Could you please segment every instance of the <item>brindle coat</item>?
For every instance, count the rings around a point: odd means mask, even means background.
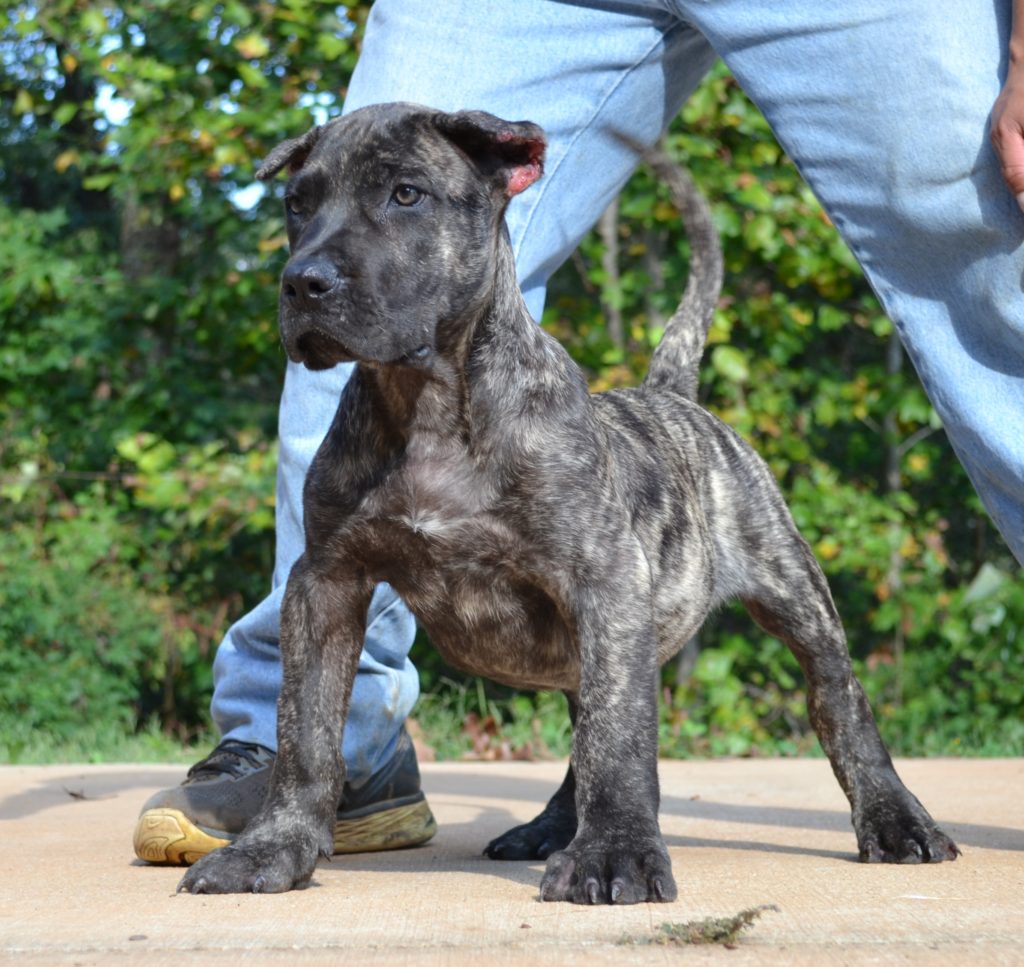
[[[283,688],[279,709],[279,752],[266,805],[236,842],[203,858],[181,881],[190,892],[281,891],[308,882],[319,854],[328,854],[345,769],[338,750],[373,586],[385,580],[398,590],[449,664],[517,687],[559,689],[567,695],[575,728],[568,777],[539,817],[488,844],[492,858],[547,859],[540,897],[589,903],[673,900],[677,892],[658,822],[657,701],[659,665],[679,650],[716,606],[738,597],[759,624],[788,643],[807,677],[810,719],[849,800],[862,860],[913,863],[956,858],[957,848],[898,779],[851,666],[843,632],[823,575],[789,515],[768,468],[741,438],[694,402],[699,358],[721,282],[721,253],[705,206],[681,171],[659,164],[687,218],[694,256],[690,283],[642,386],[591,396],[581,373],[560,345],[530,319],[518,289],[503,213],[508,199],[540,176],[544,144],[540,128],[475,112],[448,114],[400,103],[366,108],[276,147],[258,174],[264,179],[288,167],[287,207],[291,257],[282,279],[280,321],[288,356],[318,370],[348,358],[359,362],[309,473],[304,494],[306,551],[290,575],[282,615]]]

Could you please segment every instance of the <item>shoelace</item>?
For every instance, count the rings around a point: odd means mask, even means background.
[[[192,766],[187,773],[187,779],[195,779],[208,774],[219,775],[226,773],[235,778],[249,769],[261,766],[261,754],[269,754],[269,750],[257,744],[241,742],[236,740],[228,740],[218,745],[209,755]]]

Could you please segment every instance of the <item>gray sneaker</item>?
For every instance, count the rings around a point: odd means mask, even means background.
[[[134,846],[137,857],[150,863],[191,865],[205,854],[232,841],[258,811],[267,793],[274,752],[260,745],[226,739],[209,756],[192,766],[181,785],[155,793],[144,805],[134,832]],[[435,835],[437,827],[420,785],[419,771],[412,742],[403,726],[393,758],[358,788],[345,784],[334,833],[334,853],[353,853],[395,849],[423,844]]]

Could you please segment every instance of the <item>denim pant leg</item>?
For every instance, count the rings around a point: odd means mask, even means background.
[[[637,159],[615,134],[620,131],[639,144],[652,144],[715,58],[701,36],[649,3],[608,4],[594,9],[539,0],[449,0],[425,19],[420,0],[379,0],[372,9],[362,56],[346,97],[345,111],[376,102],[408,100],[444,109],[481,108],[511,119],[529,118],[543,124],[549,139],[545,177],[538,187],[514,199],[508,217],[524,292],[532,313],[539,319],[547,277],[570,253],[628,177]],[[231,628],[216,654],[213,717],[224,736],[276,747],[276,700],[280,689],[279,610],[288,573],[302,549],[301,494],[307,467],[330,423],[348,367],[317,373],[289,364],[280,411],[281,452],[278,476],[276,561],[272,594]],[[417,695],[416,671],[406,657],[414,630],[413,619],[388,587],[382,585],[375,597],[342,743],[351,781],[358,782],[390,755],[396,733]]]
[[[280,453],[277,480],[276,545],[271,594],[230,628],[216,655],[212,716],[224,736],[276,748],[276,706],[282,672],[279,649],[279,614],[288,574],[303,549],[302,492],[306,471],[335,413],[340,393],[353,368],[348,364],[323,372],[312,372],[300,365],[289,363],[279,413]],[[358,784],[391,756],[399,729],[418,695],[418,674],[407,656],[415,631],[414,619],[389,586],[379,585],[371,603],[364,649],[361,655],[343,742],[349,781]]]
[[[1005,79],[1011,0],[966,0],[953,6],[926,0],[852,0],[839,4],[800,0],[771,4],[742,0],[672,0],[705,34],[764,113],[855,254],[894,323],[955,448],[987,508],[1019,560],[1024,560],[1024,216],[1002,181],[998,161],[988,139],[988,115]]]

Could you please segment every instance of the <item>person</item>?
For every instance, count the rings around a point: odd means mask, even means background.
[[[529,119],[543,126],[549,141],[544,179],[514,199],[507,214],[522,290],[535,319],[542,313],[546,281],[625,183],[638,161],[638,150],[653,145],[719,55],[766,117],[859,261],[896,327],[971,479],[1018,559],[1024,560],[1024,321],[1021,298],[1024,248],[1024,0],[965,0],[954,9],[928,0],[850,0],[842,5],[800,0],[776,4],[736,0],[452,0],[428,10],[415,0],[377,0],[370,13],[363,49],[343,106],[346,112],[374,102],[413,101],[444,110],[479,108],[508,119]],[[159,861],[187,860],[230,838],[260,806],[275,745],[275,703],[280,684],[278,612],[288,571],[302,549],[301,492],[305,471],[332,417],[350,366],[318,374],[290,364],[281,403],[276,565],[270,597],[231,628],[216,657],[213,714],[224,740],[177,788],[161,791],[145,805],[135,834],[138,855]],[[349,768],[335,848],[380,848],[426,841],[434,827],[403,722],[417,696],[417,676],[407,657],[415,622],[388,586],[375,595],[342,748]]]

